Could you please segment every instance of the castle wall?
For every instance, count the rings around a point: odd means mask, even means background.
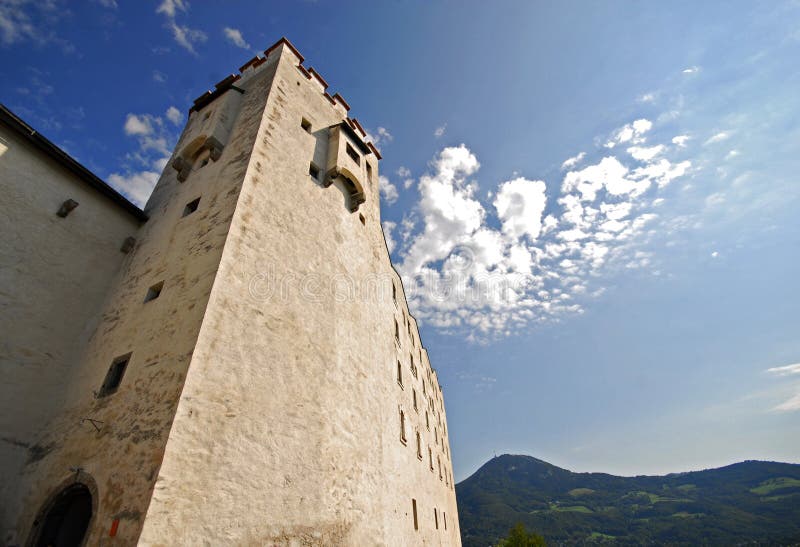
[[[327,545],[461,545],[442,393],[406,304],[401,282],[391,265],[380,225],[377,152],[366,150],[342,97],[326,94],[327,85],[284,40],[197,101],[177,147],[146,208],[149,220],[142,226],[117,211],[105,211],[101,196],[80,194],[78,209],[62,221],[77,224],[53,238],[40,228],[58,223],[31,221],[53,208],[54,189],[42,187],[50,176],[31,170],[37,180],[13,188],[12,195],[30,193],[14,224],[31,231],[16,248],[4,240],[3,252],[18,258],[27,247],[48,249],[45,258],[20,258],[20,277],[46,271],[42,279],[17,282],[34,296],[34,308],[20,296],[6,297],[39,331],[39,338],[12,337],[15,356],[53,346],[55,366],[30,358],[43,371],[41,379],[11,375],[20,384],[7,392],[24,403],[17,390],[26,389],[37,412],[19,423],[7,419],[12,442],[0,441],[0,455],[16,467],[1,470],[0,524],[7,544],[25,544],[46,501],[71,481],[86,482],[95,498],[87,545],[302,544]],[[111,363],[129,353],[127,368],[117,390],[103,397],[102,387]],[[128,256],[119,252],[120,241],[134,232],[138,243]],[[74,292],[63,290],[61,262],[70,267],[63,273]],[[90,224],[77,226],[82,211],[93,214]],[[3,279],[2,287],[17,287],[15,278]],[[78,309],[49,316],[50,308]],[[42,394],[33,388],[38,380],[48,387]],[[145,302],[152,288],[158,288],[158,297]],[[7,328],[23,330],[10,320]]]
[[[460,545],[449,445],[442,433],[445,420],[440,388],[420,343],[415,323],[409,317],[398,276],[392,269],[380,226],[377,159],[374,154],[361,157],[371,165],[372,182],[364,182],[365,201],[353,214],[349,210],[351,190],[339,181],[326,189],[321,172],[315,180],[309,173],[310,163],[326,166],[328,128],[346,119],[343,104],[325,98],[322,80],[297,68],[300,59],[285,44],[269,55],[268,64],[281,57],[272,86],[258,92],[269,93],[264,112],[250,118],[259,131],[252,154],[243,150],[240,163],[246,174],[171,431],[141,536],[143,544],[366,545]],[[406,415],[405,443],[400,439],[400,410]],[[416,457],[416,430],[422,434],[422,458]],[[418,531],[414,529],[412,498],[417,502]],[[404,372],[403,387],[398,384],[397,361]],[[415,355],[417,377],[411,375],[410,357]],[[413,409],[412,392],[417,390],[419,412]],[[311,123],[310,134],[301,125],[303,118]],[[423,421],[428,411],[430,430]]]
[[[37,443],[39,433],[47,425],[64,402],[68,385],[80,353],[97,322],[97,314],[119,270],[128,257],[120,251],[124,240],[138,231],[140,221],[40,150],[4,123],[0,123],[0,234],[0,334],[0,521],[0,539],[5,545],[8,534],[13,534],[16,507],[10,503],[21,495],[21,469],[27,463],[42,457],[48,446]],[[80,204],[63,219],[56,214],[67,198]]]
[[[37,438],[35,458],[29,455],[21,471],[22,486],[19,497],[9,499],[12,539],[24,545],[39,511],[49,498],[72,479],[91,483],[95,491],[95,506],[86,545],[136,545],[151,497],[160,495],[154,488],[164,449],[203,318],[241,186],[247,159],[258,129],[249,120],[263,111],[266,94],[255,92],[242,97],[241,114],[221,157],[192,167],[185,182],[177,181],[178,172],[167,166],[145,209],[150,218],[136,235],[139,243],[124,263],[103,306],[85,307],[99,317],[87,342],[69,373],[64,374],[59,412]],[[114,359],[130,352],[130,359],[118,391],[105,397],[96,396]],[[255,90],[268,89],[271,71],[265,66],[253,84]],[[144,302],[148,289],[163,281],[163,286],[157,299]],[[189,137],[201,113],[193,112],[184,135]],[[196,211],[184,216],[186,205],[200,196]],[[174,545],[169,532],[159,539]],[[110,536],[113,521],[118,521],[115,537]],[[176,150],[185,144],[183,138]]]

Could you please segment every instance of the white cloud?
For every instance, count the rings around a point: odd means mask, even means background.
[[[188,8],[188,3],[183,0],[163,0],[155,12],[164,14],[170,18],[174,18],[179,10],[185,12]]]
[[[128,113],[124,127],[125,134],[131,136],[144,136],[151,135],[154,131],[152,121],[153,117],[146,115],[138,116],[134,114]]]
[[[613,133],[610,140],[604,145],[608,148],[613,148],[617,145],[625,143],[639,144],[644,142],[644,134],[648,132],[652,127],[652,122],[646,119],[638,119],[633,122],[622,127]]]
[[[108,180],[109,184],[127,197],[132,202],[140,207],[144,206],[159,178],[159,173],[154,171],[143,171],[123,174],[115,173],[109,175]]]
[[[708,145],[720,142],[727,140],[730,136],[730,132],[722,131],[715,134],[705,141],[704,145]]]
[[[196,29],[192,29],[187,26],[181,26],[174,22],[172,22],[170,26],[173,32],[173,36],[177,43],[193,54],[197,54],[194,48],[194,44],[206,42],[208,36],[203,32]]]
[[[652,128],[652,122],[646,119],[638,119],[631,124],[634,130],[636,135],[641,135],[648,131]]]
[[[206,33],[200,30],[191,28],[185,25],[179,25],[176,20],[178,12],[188,12],[189,3],[184,0],[163,0],[156,10],[156,12],[164,15],[167,18],[166,27],[172,31],[173,37],[178,44],[192,54],[197,55],[194,45],[205,42],[208,39]]]
[[[576,241],[585,239],[591,236],[589,234],[579,229],[572,229],[568,230],[563,230],[556,235],[561,239],[567,241]]]
[[[413,178],[411,178],[411,171],[407,168],[401,165],[396,172],[398,176],[404,178],[403,183],[403,187],[408,190],[415,182]]]
[[[463,145],[443,149],[433,163],[435,174],[421,177],[420,182],[421,201],[420,207],[425,220],[425,230],[412,244],[404,264],[410,271],[415,272],[428,262],[444,259],[461,239],[472,234],[480,227],[484,214],[483,206],[473,197],[474,187],[466,183],[466,178],[479,169],[477,158]]]
[[[136,139],[138,146],[137,150],[128,154],[125,158],[123,171],[112,173],[108,178],[108,182],[140,207],[144,205],[148,198],[161,173],[167,164],[178,135],[171,130],[159,115],[129,113],[122,128],[125,134]],[[171,121],[177,112],[178,122],[182,116],[175,107],[170,107],[165,114]]]
[[[167,81],[167,76],[163,73],[157,70],[153,70],[152,77],[154,81],[161,83],[163,83]]]
[[[730,160],[740,155],[740,154],[739,150],[733,149],[726,154],[725,158],[726,160]]]
[[[671,142],[679,147],[685,147],[687,142],[691,137],[687,135],[680,135],[673,137]]]
[[[705,203],[707,207],[715,207],[725,203],[726,199],[724,192],[717,192],[712,194],[711,194],[705,198]]]
[[[659,188],[663,188],[673,180],[686,174],[691,167],[691,163],[688,159],[678,163],[672,163],[665,159],[660,159],[658,162],[648,164],[633,171],[633,178],[650,181],[655,181]]]
[[[773,411],[784,412],[796,411],[800,410],[800,384],[796,384],[793,386],[786,386],[792,389],[799,391],[787,400],[779,404],[772,409]],[[766,370],[767,373],[777,377],[791,377],[800,376],[800,363],[770,368]]]
[[[367,140],[372,142],[376,147],[381,147],[379,146],[385,145],[393,141],[393,137],[389,131],[384,127],[378,127],[376,131],[367,131]]]
[[[719,256],[719,252],[717,251],[713,251],[710,256],[713,258],[718,258]]]
[[[390,205],[397,201],[399,197],[399,193],[396,186],[390,182],[390,180],[381,174],[379,177],[379,187],[380,193],[386,203]]]
[[[446,130],[447,124],[448,123],[446,123],[441,126],[437,127],[434,131],[434,135],[437,139],[443,136]]]
[[[598,163],[587,167],[579,171],[571,171],[566,174],[562,186],[562,190],[565,194],[574,190],[579,192],[583,201],[595,201],[598,191],[604,188],[609,193],[615,195],[627,195],[636,196],[644,192],[650,185],[650,179],[642,178],[638,181],[627,177],[629,170],[615,156],[609,156],[604,158]]]
[[[626,151],[635,159],[645,162],[649,162],[656,156],[662,153],[667,148],[663,145],[657,145],[649,147],[638,147],[640,146],[629,147]]]
[[[613,147],[624,143],[628,154],[608,155],[576,169],[587,157],[583,152],[565,161],[563,179],[549,214],[545,182],[518,175],[480,193],[474,177],[480,166],[477,157],[464,145],[443,148],[432,161],[428,172],[419,178],[420,203],[403,217],[399,241],[394,238],[395,225],[389,225],[392,246],[416,317],[446,331],[466,329],[476,341],[485,336],[504,336],[523,326],[583,312],[583,301],[603,295],[601,271],[610,268],[649,269],[653,275],[659,275],[655,255],[641,248],[658,230],[649,226],[659,218],[651,210],[665,201],[657,193],[674,179],[687,174],[692,164],[689,160],[673,163],[669,158],[670,148],[661,143],[646,144],[645,138],[654,125],[644,118],[632,121],[611,134]],[[407,169],[397,171],[400,176],[411,175]]]
[[[223,33],[227,40],[236,46],[243,49],[251,49],[251,46],[247,43],[239,29],[228,27],[223,27]]]
[[[643,103],[650,103],[654,102],[656,98],[656,94],[651,92],[652,93],[646,93],[642,95],[637,98],[637,101]]]
[[[116,0],[95,0],[96,2],[102,6],[107,8],[114,9],[118,8],[118,4],[117,4]]]
[[[393,232],[396,227],[397,226],[395,222],[387,221],[383,221],[382,226],[385,239],[389,253],[392,253],[396,247],[396,243],[393,237]]]
[[[770,368],[765,372],[781,377],[796,375],[800,375],[800,363]]]
[[[170,106],[166,112],[166,116],[169,121],[176,125],[179,125],[183,119],[183,115],[179,109],[174,106]]]
[[[586,154],[585,152],[581,152],[575,156],[569,158],[563,162],[561,166],[561,170],[571,169],[581,162],[585,158]]]
[[[628,202],[621,202],[612,204],[604,203],[600,204],[600,209],[608,220],[620,220],[626,217],[630,214],[632,207],[632,203]]]
[[[545,191],[546,187],[543,181],[528,180],[521,177],[502,183],[497,191],[494,203],[499,218],[502,222],[502,229],[504,233],[515,239],[527,234],[532,241],[538,238],[541,228],[541,221],[546,203]]]
[[[774,411],[785,412],[796,411],[800,410],[800,393],[799,393],[788,400],[774,407]]]
[[[699,72],[700,68],[696,66],[693,66],[682,70],[683,75],[684,74],[694,74]]]
[[[66,53],[73,53],[76,49],[70,42],[58,36],[54,29],[65,14],[69,14],[68,7],[63,5],[56,1],[16,0],[1,0],[0,5],[0,44],[7,45],[26,42],[30,42],[40,47],[51,44],[56,46]]]

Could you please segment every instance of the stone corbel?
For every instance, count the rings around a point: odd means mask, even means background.
[[[178,182],[183,182],[187,179],[190,172],[192,166],[186,159],[181,156],[177,156],[172,163],[172,167],[178,172],[177,176]]]
[[[221,156],[224,146],[218,139],[212,136],[207,138],[203,146],[203,149],[208,149],[210,152],[210,159],[216,162]]]
[[[349,211],[352,213],[356,212],[361,204],[363,204],[366,200],[364,192],[356,192],[352,194],[351,193],[350,198]]]

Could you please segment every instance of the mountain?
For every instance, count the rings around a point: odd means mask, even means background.
[[[495,544],[517,522],[522,522],[528,530],[543,535],[549,545],[599,544],[630,545],[664,544],[679,545],[800,545],[800,465],[773,462],[747,461],[716,469],[656,476],[621,477],[600,473],[574,473],[529,456],[503,455],[490,460],[471,476],[456,485],[460,524],[464,547],[484,547]]]

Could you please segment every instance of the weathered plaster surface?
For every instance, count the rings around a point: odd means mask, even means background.
[[[369,545],[456,545],[460,543],[454,491],[438,474],[437,456],[451,477],[451,465],[441,442],[434,443],[434,429],[444,417],[440,391],[425,354],[417,379],[411,375],[409,353],[420,354],[416,325],[407,328],[403,318],[408,316],[399,281],[390,264],[380,226],[376,157],[367,157],[373,164],[373,182],[366,185],[367,200],[355,214],[347,210],[344,193],[334,186],[324,188],[307,173],[310,161],[324,166],[326,130],[344,118],[296,68],[297,59],[285,48],[263,116],[206,314],[181,399],[142,536],[143,542],[157,544],[169,533],[178,533],[183,543],[240,544],[302,544],[301,538],[316,538],[312,544]],[[407,414],[406,445],[400,441],[399,409]],[[416,457],[415,430],[422,432],[424,458]],[[396,380],[397,359],[404,365],[405,385],[401,389]],[[420,531],[413,531],[412,498],[417,500]],[[333,292],[332,280],[344,291],[351,284],[359,295]],[[411,389],[418,390],[420,413],[413,411]],[[394,317],[402,324],[399,344],[394,337]],[[311,135],[299,126],[304,117],[312,123]],[[429,400],[422,398],[422,377],[427,379]],[[433,448],[434,470],[429,469],[427,446]],[[391,297],[391,282],[398,287],[397,305]],[[424,427],[425,408],[430,413],[431,429]],[[434,526],[434,507],[439,513],[439,531]],[[448,528],[445,532],[442,511],[447,514]]]
[[[14,522],[18,505],[7,502],[23,495],[21,472],[26,463],[41,460],[56,448],[51,442],[40,439],[39,434],[64,407],[68,385],[80,353],[93,329],[105,297],[126,257],[120,250],[123,240],[139,231],[139,221],[37,150],[4,125],[0,124],[0,234],[0,458],[0,539],[4,544],[15,535]],[[66,199],[74,199],[80,204],[64,219],[55,214]]]

